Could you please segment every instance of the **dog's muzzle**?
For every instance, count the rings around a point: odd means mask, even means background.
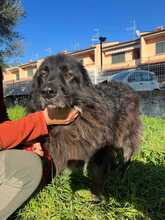
[[[59,87],[58,90],[54,88],[48,87],[46,87],[41,90],[41,101],[42,103],[45,107],[50,106],[54,108],[64,108],[70,106],[69,101],[66,96],[65,93],[64,95],[62,91]]]

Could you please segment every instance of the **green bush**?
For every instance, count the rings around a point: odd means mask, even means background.
[[[9,107],[7,110],[8,115],[11,120],[14,120],[22,118],[25,114],[26,116],[26,112],[25,108],[19,105],[17,105],[13,107]]]

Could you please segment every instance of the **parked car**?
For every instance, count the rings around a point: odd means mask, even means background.
[[[160,83],[160,88],[161,90],[165,90],[165,80]]]
[[[159,84],[157,80],[154,72],[143,70],[128,70],[126,71],[122,71],[115,74],[110,77],[110,80],[120,81],[127,84],[135,90],[138,91],[146,91],[159,90],[160,88]]]
[[[31,86],[31,82],[26,82],[26,83],[10,85],[4,88],[4,93],[5,103],[7,107],[12,106],[17,104],[21,105],[26,106],[29,100],[30,96]]]

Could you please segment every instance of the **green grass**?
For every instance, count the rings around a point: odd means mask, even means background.
[[[144,125],[144,133],[141,145],[141,149],[134,158],[126,174],[124,179],[120,179],[120,172],[114,171],[106,182],[106,197],[99,203],[92,203],[92,196],[90,192],[88,179],[80,174],[71,177],[70,172],[66,169],[62,175],[53,179],[51,184],[44,188],[41,192],[37,194],[27,203],[25,207],[16,214],[24,219],[35,220],[143,220],[165,220],[165,119],[160,118],[142,117]]]
[[[9,107],[7,110],[8,115],[11,120],[14,120],[19,119],[25,115],[26,115],[26,111],[25,108],[19,105],[17,105],[13,107]]]
[[[150,117],[143,117],[143,124],[144,128],[143,135],[144,135],[142,147],[144,148],[142,149],[149,149],[155,151],[165,151],[165,118],[161,118],[157,117],[158,118]]]

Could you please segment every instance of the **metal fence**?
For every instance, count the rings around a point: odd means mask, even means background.
[[[139,66],[141,69],[150,71],[154,72],[159,83],[160,83],[160,87],[161,87],[165,86],[165,63],[159,63],[157,64],[151,64],[143,65]]]
[[[140,110],[142,114],[153,116],[161,116],[165,117],[165,61],[164,63],[150,64],[143,65],[139,65],[135,68],[131,68],[128,64],[128,68],[124,68],[119,71],[109,70],[104,71],[101,73],[96,71],[90,72],[90,77],[93,83],[96,84],[103,81],[107,80],[111,80],[111,76],[123,70],[132,70],[130,69],[137,70],[145,70],[150,71],[155,73],[155,75],[160,87],[160,90],[156,91],[148,91],[138,92],[140,100]],[[127,66],[127,64],[124,65]],[[105,64],[104,67],[106,67]],[[107,69],[109,68],[104,68]]]
[[[104,80],[110,80],[110,79],[112,75],[124,70],[136,69],[140,70],[145,70],[150,71],[155,73],[157,81],[159,82],[160,86],[161,87],[165,87],[165,62],[153,64],[147,64],[143,65],[137,64],[137,67],[132,69],[129,61],[121,65],[121,66],[119,70],[115,70],[115,68],[109,69],[107,68],[109,67],[108,65],[104,65],[103,73],[98,70],[94,70],[89,72],[89,75],[93,83],[96,84]]]
[[[7,84],[6,86],[5,82],[3,87],[4,91],[4,96],[5,102],[7,107],[15,105],[21,105],[26,106],[28,102],[30,97],[31,85],[31,81],[26,81],[18,82],[14,83],[14,80],[12,84]]]

